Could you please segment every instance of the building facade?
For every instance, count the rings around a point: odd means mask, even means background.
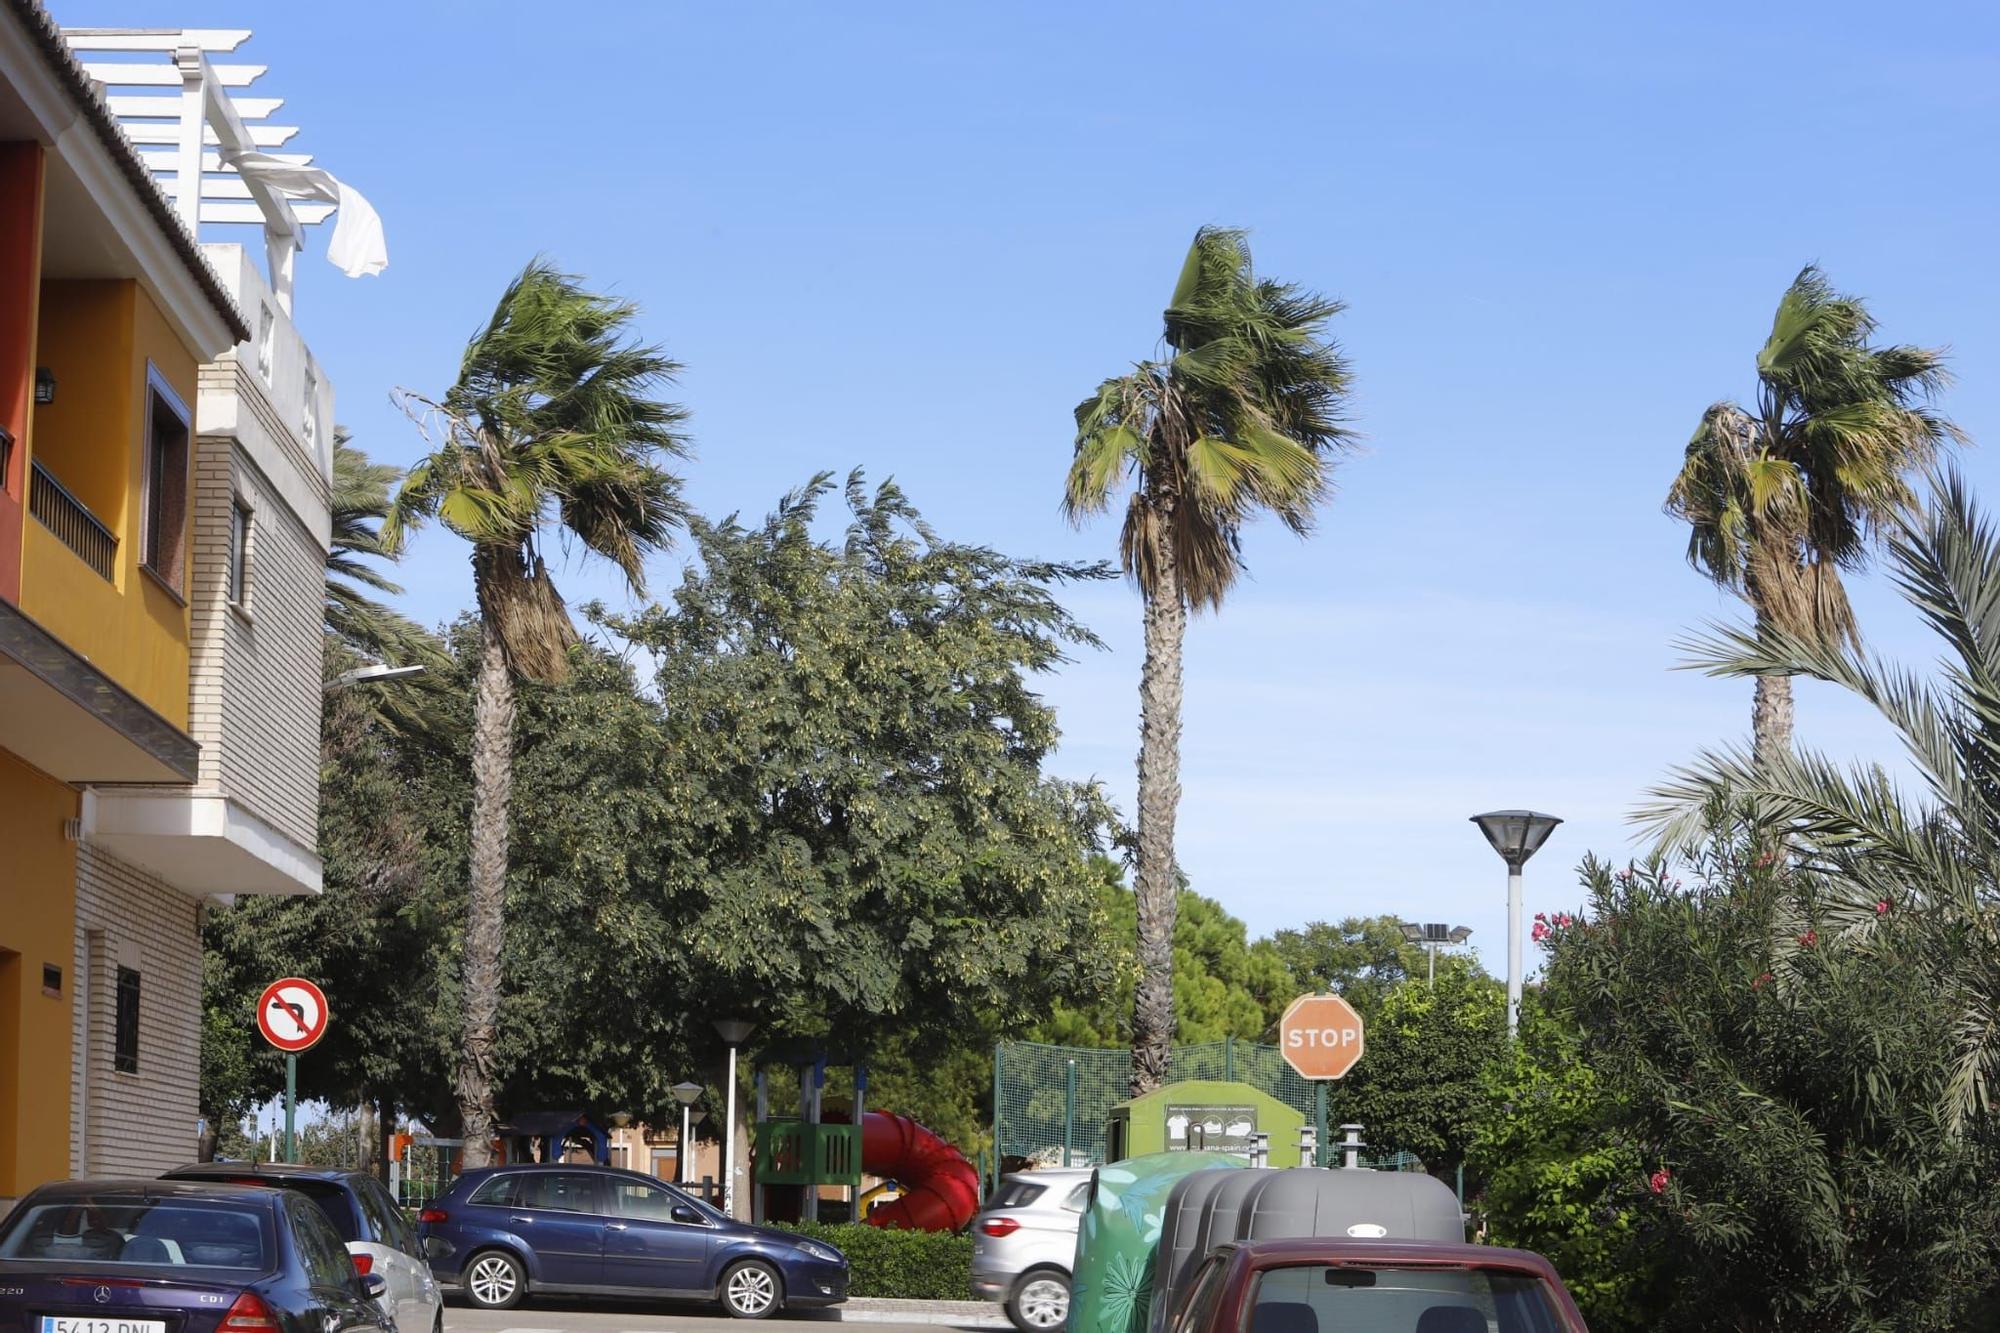
[[[156,167],[118,124],[112,103],[35,0],[0,0],[0,1201],[65,1175],[150,1174],[192,1158],[197,1142],[202,916],[244,894],[317,893],[316,816],[324,564],[330,533],[331,389],[291,325],[288,305],[238,246],[197,244],[193,217],[156,183]]]

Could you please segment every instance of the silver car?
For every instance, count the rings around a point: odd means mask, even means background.
[[[1082,1211],[1087,1202],[1092,1172],[1088,1169],[1050,1169],[1007,1175],[973,1222],[972,1286],[974,1297],[1004,1303],[1007,1314],[1021,1333],[1049,1333],[1064,1326],[1069,1312],[1071,1274]]]

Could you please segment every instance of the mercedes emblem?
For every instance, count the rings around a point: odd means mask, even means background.
[[[108,1302],[111,1296],[111,1292],[108,1286],[100,1285],[93,1290],[93,1299],[100,1304]]]

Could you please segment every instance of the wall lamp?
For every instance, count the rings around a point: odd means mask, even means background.
[[[36,405],[48,405],[55,401],[57,381],[52,372],[44,366],[35,370],[33,400]]]

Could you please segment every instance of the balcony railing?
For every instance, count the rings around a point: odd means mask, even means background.
[[[32,516],[106,580],[114,580],[118,539],[37,460],[32,463],[29,506]]]

